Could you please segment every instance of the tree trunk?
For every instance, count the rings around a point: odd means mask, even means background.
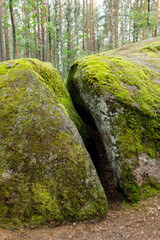
[[[33,16],[32,17],[33,21],[34,35],[34,46],[35,44],[34,49],[34,54],[36,59],[38,59],[37,43],[37,34],[36,25],[36,21],[35,17],[36,19],[35,14],[35,8],[32,4],[32,12]]]
[[[143,29],[143,41],[145,39],[145,35],[146,29],[145,25],[146,19],[146,6],[147,8],[146,4],[147,4],[146,0],[144,0],[144,15],[143,20],[144,24]]]
[[[129,44],[131,41],[131,16],[129,16]],[[132,1],[130,0],[130,12],[131,14],[132,5]]]
[[[46,61],[45,56],[46,55],[45,52],[45,25],[44,27],[45,21],[45,5],[44,0],[42,0],[42,9],[41,13],[42,23],[42,61]]]
[[[85,0],[83,0],[83,39],[82,48],[84,52],[85,50],[85,36],[84,38],[85,32]]]
[[[25,41],[24,56],[25,58],[29,58],[29,53],[28,38],[28,33],[27,18],[27,13],[28,15],[26,8],[26,3],[25,1],[21,3],[23,4],[22,9],[23,20],[25,35]]]
[[[2,8],[2,15],[4,19],[4,28],[5,42],[5,60],[10,60],[10,53],[9,44],[9,40],[8,27],[6,23],[8,19],[7,20],[6,7],[5,0],[2,0],[3,7]]]
[[[41,28],[40,25],[41,27],[40,22],[40,15],[39,6],[37,9],[37,16],[38,30],[38,59],[41,60]]]
[[[111,0],[111,20],[110,33],[110,49],[112,49],[113,45],[113,0]]]
[[[71,13],[70,4],[70,0],[68,0],[67,9],[67,26],[68,38],[67,51],[68,49],[67,58],[67,71],[69,71],[71,59],[71,25],[70,27],[71,21]]]
[[[49,27],[48,33],[48,37],[49,51],[49,57],[48,55],[49,59],[48,59],[50,63],[51,61],[51,52],[52,48],[51,43],[51,32]],[[50,14],[50,5],[48,1],[48,23],[52,22],[51,21]]]
[[[61,0],[59,0],[59,23],[60,33],[59,37],[60,41],[60,49],[59,64],[59,70],[61,77],[63,72],[62,55],[62,20],[61,5]]]
[[[62,77],[63,70],[62,59],[62,25],[61,8],[61,0],[55,0],[55,9],[56,25],[56,57],[57,63],[56,65],[59,72]]]
[[[2,15],[1,4],[1,0],[0,3],[0,60],[1,62],[4,61],[4,51],[3,40],[3,36],[2,21]]]
[[[89,40],[88,27],[88,0],[86,0],[86,31],[87,39],[86,37],[87,49],[87,53],[89,53]]]
[[[74,8],[75,6],[74,11],[75,25],[75,36],[76,40],[75,38],[76,42],[75,40],[76,44],[76,48],[77,50],[76,52],[79,56],[79,28],[80,24],[79,20],[80,12],[80,5],[79,0],[74,0]]]
[[[90,47],[90,52],[92,52],[92,0],[90,0],[89,7],[90,5],[90,15],[89,13],[90,17],[90,45],[89,43]]]
[[[16,15],[14,7],[13,10],[13,16],[14,20],[15,32],[15,37],[17,35],[16,30]],[[16,59],[20,58],[19,57],[19,52],[17,40],[17,36],[16,39]]]
[[[157,0],[156,8],[156,12],[155,23],[155,28],[154,37],[157,37],[157,34],[158,22],[159,8],[159,0]]]
[[[147,25],[148,39],[150,36],[150,0],[147,0],[147,6],[148,4],[147,8],[148,12],[147,13]]]
[[[119,0],[117,0],[117,11],[116,22],[115,35],[115,48],[118,48],[118,34],[119,20]]]
[[[92,46],[93,48],[93,52],[97,51],[96,50],[96,45],[95,34],[95,30],[94,17],[94,6],[93,8],[94,4],[93,1],[95,0],[92,0],[92,22],[93,36],[92,38],[93,42]]]
[[[12,0],[9,0],[9,6],[11,18],[12,29],[13,43],[13,57],[15,60],[16,56],[16,32],[14,19],[13,10],[13,5]]]

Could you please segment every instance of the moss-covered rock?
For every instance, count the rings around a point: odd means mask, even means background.
[[[95,55],[86,57],[75,62],[72,66],[70,70],[67,82],[67,86],[74,102],[79,109],[85,108],[91,115],[95,123],[100,134],[113,170],[116,185],[120,187],[130,201],[137,202],[140,198],[142,192],[144,197],[144,186],[149,188],[155,189],[156,186],[156,192],[160,191],[156,184],[149,184],[153,181],[147,181],[151,179],[159,185],[160,183],[160,68],[155,66],[160,66],[160,56],[159,52],[160,38],[153,42],[147,41],[139,44],[135,44],[118,49]],[[155,191],[149,191],[148,197]]]
[[[0,224],[5,227],[30,226],[35,227],[40,225],[49,223],[55,225],[64,221],[68,221],[88,219],[101,217],[107,211],[107,201],[102,187],[97,176],[96,171],[86,150],[82,140],[74,124],[74,122],[84,138],[88,135],[82,121],[74,109],[70,96],[59,75],[51,64],[32,59],[22,59],[20,60],[9,61],[0,64]]]

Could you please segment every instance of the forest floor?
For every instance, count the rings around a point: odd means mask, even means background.
[[[2,229],[0,229],[0,240],[122,240],[120,239],[127,240],[160,240],[160,195],[153,198],[148,199],[132,206],[126,205],[125,206],[123,202],[119,203],[110,203],[108,212],[105,218],[98,222],[94,222],[90,223],[86,222],[78,223],[76,222],[69,225],[64,225],[53,228],[46,227],[39,229],[30,230],[26,229],[21,229],[13,231]]]

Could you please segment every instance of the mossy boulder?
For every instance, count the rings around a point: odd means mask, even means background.
[[[155,66],[160,66],[160,38],[153,41],[145,41],[141,43],[131,45],[118,49],[86,57],[79,60],[74,63],[71,68],[68,76],[67,85],[69,91],[76,106],[79,111],[85,110],[94,121],[103,141],[114,175],[115,183],[124,193],[127,199],[133,202],[139,201],[140,197],[150,196],[160,192],[160,68]]]
[[[0,64],[0,225],[9,228],[21,226],[27,226],[36,227],[43,224],[55,225],[65,221],[69,221],[99,218],[104,215],[107,209],[107,200],[89,155],[77,130],[77,127],[84,138],[88,136],[82,121],[74,109],[70,96],[59,75],[51,64],[32,59],[22,59],[20,60],[9,61]]]

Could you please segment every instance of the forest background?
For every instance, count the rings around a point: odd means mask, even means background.
[[[159,0],[104,0],[99,2],[95,0],[8,0],[0,0],[0,62],[17,58],[35,58],[52,63],[57,69],[64,80],[66,79],[68,70],[73,62],[79,58],[87,55],[104,51],[122,46],[149,38],[158,36],[160,32],[159,27],[160,23],[159,18]]]

